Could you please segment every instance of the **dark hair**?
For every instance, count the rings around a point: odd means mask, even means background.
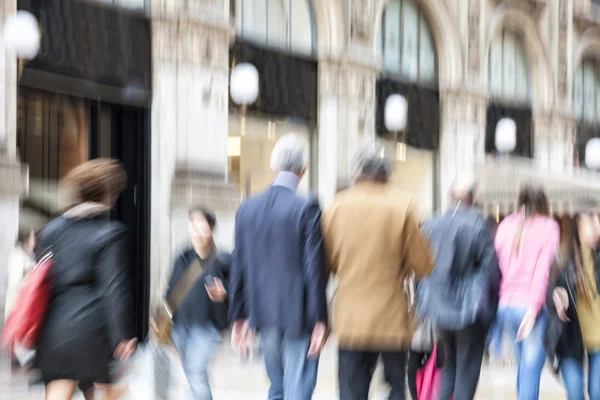
[[[530,184],[526,184],[521,187],[518,200],[518,208],[523,211],[526,218],[532,217],[538,215],[542,215],[549,216],[550,210],[548,200],[546,194],[542,188]]]
[[[194,214],[198,213],[203,215],[212,231],[216,225],[217,221],[217,220],[216,216],[214,212],[208,208],[204,206],[195,206],[191,208],[190,209],[188,215],[189,218],[191,218],[193,214]]]
[[[32,229],[26,229],[20,228],[18,233],[17,240],[17,244],[21,244],[22,245],[26,243],[32,233],[34,233]]]

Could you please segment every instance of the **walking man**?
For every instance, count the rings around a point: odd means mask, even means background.
[[[386,379],[391,387],[390,400],[405,400],[405,376],[407,353],[412,337],[411,320],[408,303],[404,290],[405,280],[413,273],[418,277],[429,275],[433,268],[428,246],[421,234],[410,206],[410,196],[391,190],[388,185],[392,163],[381,157],[382,147],[373,144],[362,149],[357,156],[357,178],[354,186],[338,194],[332,205],[323,214],[323,228],[327,261],[339,283],[335,298],[333,329],[339,341],[339,388],[341,400],[367,400],[372,376],[379,357],[383,360]]]
[[[486,219],[474,209],[476,187],[475,180],[465,175],[455,183],[451,193],[451,208],[444,214],[433,218],[422,228],[428,236],[437,258],[435,269],[431,276],[420,284],[417,295],[417,305],[419,313],[422,317],[431,319],[440,330],[447,356],[444,366],[440,400],[470,400],[474,398],[480,374],[488,329],[496,317],[501,276],[491,231]]]
[[[211,400],[212,396],[208,376],[208,367],[222,341],[221,330],[228,327],[227,285],[231,261],[230,254],[217,252],[213,238],[213,230],[216,224],[216,217],[213,212],[203,207],[196,207],[189,211],[189,230],[192,244],[192,248],[182,253],[175,263],[167,293],[167,300],[174,315],[174,323],[172,331],[172,338],[182,361],[184,371],[190,386],[192,400]]]
[[[300,136],[288,135],[281,138],[276,144],[271,157],[271,168],[275,176],[273,184],[268,190],[244,202],[239,208],[235,231],[235,248],[232,265],[230,311],[233,323],[232,346],[243,354],[247,354],[252,343],[254,329],[260,333],[261,345],[267,372],[271,383],[268,400],[311,400],[316,383],[319,355],[325,343],[327,315],[326,304],[326,281],[323,256],[320,207],[316,201],[302,198],[296,195],[297,188],[308,167],[308,143]]]

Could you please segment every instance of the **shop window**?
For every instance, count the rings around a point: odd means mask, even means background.
[[[271,154],[277,140],[286,134],[293,133],[304,137],[310,145],[311,141],[311,135],[309,127],[300,124],[249,117],[245,118],[244,136],[241,136],[242,128],[242,122],[240,116],[232,115],[229,119],[228,157],[229,167],[229,179],[239,185],[243,198],[259,193],[270,186],[274,177],[270,168]],[[311,175],[315,169],[310,167],[301,182],[297,193],[308,196],[311,185]],[[311,153],[311,166],[314,162],[314,158]]]
[[[435,44],[430,26],[417,1],[409,0],[391,0],[384,10],[377,37],[378,43],[377,47],[378,55],[382,57],[385,72],[396,75],[410,82],[416,82],[433,85],[437,80],[437,65]]]
[[[573,114],[578,121],[587,125],[600,125],[600,62],[594,59],[586,59],[576,71],[573,83]]]
[[[516,104],[529,104],[531,100],[531,90],[528,58],[523,47],[521,38],[513,32],[504,30],[501,34],[496,36],[492,41],[488,59],[489,69],[489,89],[492,101],[497,102]]]
[[[314,55],[316,48],[316,36],[312,9],[309,0],[236,0],[231,9],[235,16],[237,35],[246,40],[299,54]]]

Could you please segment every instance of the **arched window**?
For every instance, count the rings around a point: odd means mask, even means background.
[[[312,55],[316,52],[316,36],[313,15],[310,0],[235,0],[234,12],[236,24],[236,32],[238,36],[253,42],[301,54]]]
[[[434,85],[437,81],[437,65],[435,45],[430,26],[417,1],[411,0],[391,0],[385,8],[379,28],[377,49],[378,53],[383,59],[383,67],[385,72],[399,75],[408,81]]]
[[[504,30],[501,34],[496,36],[492,41],[490,50],[488,63],[489,67],[489,91],[493,101],[504,103],[523,104],[529,104],[531,101],[531,88],[529,75],[529,65],[527,57],[523,47],[521,38],[516,34],[512,32]]]
[[[587,125],[600,125],[600,62],[594,59],[587,59],[580,65],[575,74],[573,85],[573,115],[578,122]]]

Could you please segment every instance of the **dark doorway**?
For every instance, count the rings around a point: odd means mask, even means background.
[[[130,278],[134,295],[136,332],[140,339],[145,339],[148,329],[150,277],[149,262],[150,229],[149,224],[150,220],[149,181],[150,176],[149,117],[149,110],[144,108],[103,103],[97,104],[91,110],[91,133],[90,158],[107,157],[118,159],[122,162],[127,173],[128,181],[127,187],[120,197],[113,211],[113,218],[118,219],[125,223],[129,232],[129,260]]]

